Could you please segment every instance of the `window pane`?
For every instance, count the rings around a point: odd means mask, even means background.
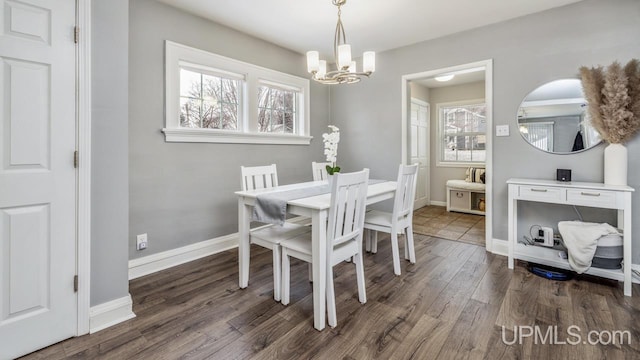
[[[186,97],[201,98],[201,74],[199,73],[184,69],[180,69],[180,96]]]
[[[285,111],[292,112],[296,111],[295,110],[295,97],[293,92],[288,91],[284,93],[284,107]]]
[[[284,129],[283,112],[279,110],[273,110],[272,113],[271,123],[271,127],[270,132],[280,133],[284,132]]]
[[[237,129],[237,105],[233,104],[222,104],[222,119],[221,128],[227,130],[233,130]]]
[[[294,131],[294,120],[293,113],[289,112],[285,112],[284,115],[284,132],[287,133],[293,133]]]
[[[200,128],[200,115],[201,101],[197,99],[187,98],[180,98],[180,107],[181,111],[180,118],[180,127],[196,128]]]
[[[220,107],[217,101],[203,101],[203,127],[206,128],[216,128],[216,129],[220,128]]]
[[[233,104],[238,104],[238,91],[237,80],[222,79],[222,101]]]
[[[278,89],[271,89],[271,93],[272,107],[273,109],[277,109],[281,110],[284,109],[283,95],[283,91],[282,91]]]
[[[265,86],[259,86],[258,91],[258,107],[261,108],[266,108],[268,107],[269,95],[269,88]]]
[[[258,131],[261,132],[266,132],[269,126],[270,122],[270,110],[262,108],[260,108],[258,112]]]

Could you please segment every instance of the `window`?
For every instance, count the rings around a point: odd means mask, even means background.
[[[296,105],[296,92],[292,90],[280,89],[276,87],[267,85],[260,85],[258,88],[258,131],[270,133],[295,133]]]
[[[553,137],[554,133],[554,122],[529,122],[520,124],[520,131],[527,141],[536,147],[545,151],[550,152],[554,151],[553,147],[554,143]]]
[[[169,142],[265,143],[270,144],[309,144],[311,139],[309,135],[309,80],[250,64],[172,42],[166,40],[165,89],[165,139]]]
[[[437,104],[439,120],[439,166],[467,166],[473,164],[484,163],[486,158],[486,104],[481,100],[470,101],[451,103]]]

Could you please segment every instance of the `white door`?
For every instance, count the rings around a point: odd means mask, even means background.
[[[411,103],[410,120],[411,118],[410,135],[411,148],[410,161],[412,164],[417,163],[419,164],[417,184],[416,185],[416,197],[414,205],[415,209],[429,205],[430,201],[429,184],[429,136],[430,114],[430,108],[428,103],[412,98]]]
[[[76,269],[76,176],[73,159],[76,141],[75,53],[74,34],[76,2],[72,0],[0,0],[0,359],[13,358],[76,335],[77,325],[77,297],[74,291],[74,277]]]

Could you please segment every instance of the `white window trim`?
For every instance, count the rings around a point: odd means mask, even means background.
[[[313,137],[310,134],[310,89],[309,80],[296,76],[258,66],[166,40],[165,45],[165,126],[162,130],[167,142],[245,143],[268,144],[309,145]],[[199,65],[227,72],[241,75],[244,79],[243,96],[238,122],[238,130],[197,129],[180,127],[179,119],[180,113],[179,99],[180,95],[179,76],[180,66],[186,63]],[[257,128],[258,106],[257,87],[262,83],[300,91],[298,100],[299,112],[296,124],[297,134],[260,133],[248,131]]]
[[[470,100],[465,100],[450,102],[437,103],[436,106],[437,122],[436,120],[438,138],[437,139],[437,156],[436,167],[464,168],[465,167],[484,167],[487,160],[480,162],[460,162],[444,161],[442,160],[443,152],[442,142],[444,137],[444,131],[441,120],[441,108],[458,105],[463,105],[486,104],[486,99],[468,99]],[[490,134],[488,133],[489,129],[487,127],[487,131],[484,135],[488,137]]]

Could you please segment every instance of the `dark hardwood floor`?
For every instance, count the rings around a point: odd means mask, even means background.
[[[402,276],[394,276],[387,237],[381,237],[378,254],[365,254],[365,268],[368,302],[363,305],[358,302],[354,266],[347,262],[335,267],[338,326],[320,331],[313,329],[311,284],[307,281],[307,263],[293,262],[291,304],[285,307],[272,299],[271,253],[257,246],[252,247],[250,286],[245,290],[238,289],[237,250],[232,250],[131,281],[130,286],[136,318],[94,334],[68,340],[29,355],[27,359],[97,358],[120,359],[463,359],[640,359],[640,286],[634,285],[634,298],[623,297],[621,284],[589,278],[561,282],[546,280],[531,274],[520,264],[513,270],[507,270],[507,258],[486,253],[484,247],[422,235],[415,235],[417,264],[402,263]],[[596,345],[542,344],[529,336],[520,344],[506,345],[514,339],[514,326],[535,326],[545,333],[549,327],[557,326],[557,340],[565,340],[570,326],[578,326],[583,340],[591,330],[621,330],[630,332],[630,344]],[[504,340],[502,326],[506,327]]]

